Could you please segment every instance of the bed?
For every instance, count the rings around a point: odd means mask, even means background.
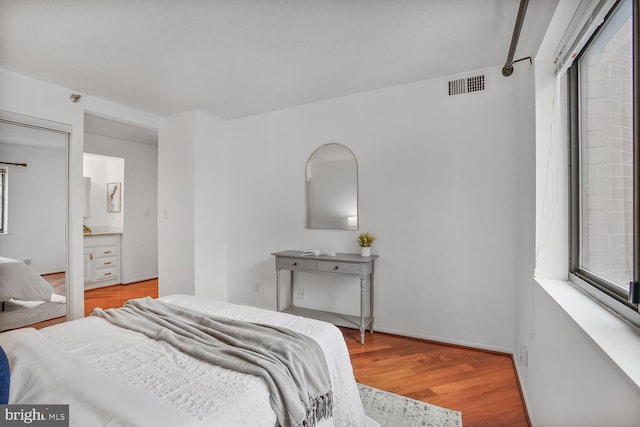
[[[35,272],[26,264],[22,261],[10,258],[0,257],[0,302],[4,302],[13,299],[23,301],[50,301],[53,293],[53,288],[48,282]]]
[[[23,329],[0,334],[0,345],[7,353],[11,369],[9,403],[69,404],[71,425],[197,426],[202,425],[229,426],[258,426],[273,427],[278,419],[271,406],[268,386],[262,378],[205,363],[180,351],[163,341],[152,339],[140,333],[117,326],[100,317],[93,316],[39,330]],[[282,313],[234,304],[199,299],[189,295],[172,295],[157,300],[195,312],[210,313],[220,318],[257,323],[287,329],[312,338],[319,346],[326,362],[333,398],[332,414],[318,421],[316,426],[377,426],[376,422],[366,417],[361,403],[343,336],[336,327],[327,323]]]

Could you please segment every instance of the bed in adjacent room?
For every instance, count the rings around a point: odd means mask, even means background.
[[[44,321],[53,318],[66,316],[66,296],[56,294],[53,286],[23,261],[4,257],[0,257],[0,332]]]
[[[26,264],[22,261],[4,257],[0,257],[0,302],[5,302],[12,299],[23,301],[50,301],[53,293],[53,288],[48,282],[35,272]]]
[[[335,327],[327,323],[283,313],[232,304],[199,299],[185,295],[175,295],[142,302],[158,312],[144,312],[131,327],[116,326],[113,322],[123,321],[123,310],[102,312],[102,317],[94,316],[41,329],[21,329],[0,334],[0,344],[7,354],[11,366],[10,403],[70,404],[71,425],[159,425],[274,426],[279,417],[274,409],[274,393],[291,396],[292,390],[278,382],[204,362],[212,352],[189,345],[182,347],[166,336],[164,329],[149,332],[145,329],[149,318],[158,315],[161,323],[173,330],[174,317],[180,315],[196,320],[199,313],[207,313],[232,325],[248,322],[277,330],[292,331],[296,338],[312,339],[325,363],[322,368],[327,378],[326,385],[316,378],[323,376],[315,371],[290,374],[298,392],[306,389],[315,415],[310,417],[308,405],[306,420],[318,426],[370,426],[378,424],[365,416],[342,333]],[[222,351],[233,353],[246,344],[233,338],[233,349]],[[287,359],[299,351],[287,350],[282,357]],[[275,341],[268,339],[257,347],[269,347]],[[316,360],[304,360],[303,365],[316,366]],[[331,401],[325,401],[327,384]],[[197,319],[196,323],[211,325],[206,321]],[[200,331],[194,330],[195,337],[199,337]]]

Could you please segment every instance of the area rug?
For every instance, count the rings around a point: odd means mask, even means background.
[[[379,422],[381,427],[411,427],[416,426],[439,427],[462,427],[462,412],[454,411],[384,391],[358,383],[359,391],[366,415]]]
[[[55,302],[45,302],[36,306],[28,308],[15,304],[10,301],[5,303],[5,311],[0,311],[0,331],[3,331],[18,328],[47,320],[64,316],[66,315],[66,304]]]

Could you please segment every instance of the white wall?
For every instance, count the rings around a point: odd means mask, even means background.
[[[159,296],[177,293],[194,294],[195,290],[194,281],[194,180],[193,176],[194,160],[195,119],[192,111],[167,118],[165,128],[159,132],[158,149],[158,255]]]
[[[66,271],[66,138],[61,134],[22,127],[24,136],[33,140],[32,145],[27,145],[5,138],[3,126],[0,130],[0,157],[2,161],[28,163],[27,167],[6,166],[8,175],[8,233],[0,235],[0,256],[18,259],[30,259],[32,268],[39,274],[62,272]]]
[[[227,162],[225,145],[226,137],[226,121],[200,112],[195,112],[196,128],[194,150],[195,161],[194,170],[194,245],[194,270],[195,294],[202,297],[209,297],[223,301],[227,301],[227,239],[236,237],[236,230],[227,231],[227,215],[232,215],[226,204],[227,186]]]
[[[121,224],[123,228],[121,251],[121,281],[125,284],[158,277],[158,215],[157,211],[158,183],[158,149],[156,145],[146,144],[99,135],[85,133],[85,151],[92,153],[124,159],[124,170],[121,180],[123,182]],[[106,182],[112,179],[106,178],[101,182],[92,183],[92,197],[99,197],[99,213],[92,207],[91,217],[86,219],[89,224],[100,226],[109,226],[114,224],[95,222],[97,217],[101,222],[103,217],[118,217],[117,213],[106,213]]]
[[[516,308],[516,365],[532,423],[537,426],[598,426],[602,425],[635,426],[640,418],[640,390],[603,350],[548,292],[532,279],[529,269],[534,259],[537,278],[558,279],[568,286],[568,213],[565,101],[566,86],[556,79],[552,55],[580,1],[561,1],[535,61],[535,213],[535,231],[530,229],[531,222],[529,216],[534,210],[526,209],[519,224],[523,229],[524,244],[517,248],[525,257],[519,256]],[[524,120],[517,125],[524,129],[533,125],[527,115],[519,114]],[[519,353],[524,345],[528,350],[528,361],[520,360]],[[522,104],[519,108],[532,109],[531,105]],[[624,348],[625,342],[617,342],[616,347]],[[535,252],[532,253],[531,241],[535,241]]]
[[[513,349],[515,255],[517,246],[516,179],[517,114],[515,90],[520,79],[531,80],[531,73],[517,73],[508,80],[499,75],[499,67],[489,70],[487,92],[447,97],[447,79],[441,78],[340,98],[229,122],[228,163],[233,166],[228,173],[228,248],[229,300],[274,308],[274,260],[269,254],[278,250],[329,247],[345,252],[357,252],[356,231],[305,230],[304,167],[309,156],[320,144],[338,141],[353,150],[358,160],[360,179],[360,231],[369,231],[379,237],[372,250],[380,255],[376,269],[376,328],[415,336],[505,350]],[[305,287],[305,299],[299,305],[357,313],[359,286],[348,279],[299,274],[299,283]],[[521,102],[532,102],[531,93],[523,93]],[[262,293],[254,293],[255,283],[261,284]]]
[[[124,221],[125,209],[124,210],[125,191],[124,186],[121,192],[121,208],[120,212],[107,212],[107,183],[116,182],[124,183],[125,179],[124,158],[100,155],[85,152],[83,158],[83,176],[91,179],[91,187],[89,197],[90,203],[89,216],[84,217],[84,225],[88,225],[92,229],[96,227],[100,228],[104,227],[122,229]],[[86,133],[85,136],[85,150],[95,136],[99,140],[101,136]],[[101,144],[99,142],[93,145],[92,151],[100,151]],[[153,170],[154,178],[157,171]],[[126,141],[120,141],[126,144]]]
[[[165,129],[159,133],[159,200],[159,294],[186,293],[226,300],[227,289],[226,214],[229,210],[225,204],[226,184],[225,147],[225,126],[224,121],[199,111],[191,111],[167,118]]]
[[[640,418],[640,390],[562,308],[547,292],[536,283],[533,287],[531,297],[534,308],[532,322],[533,337],[528,343],[529,355],[527,368],[517,361],[520,381],[526,395],[527,407],[534,426],[555,426],[562,427],[585,426],[605,426],[628,427],[637,426]]]

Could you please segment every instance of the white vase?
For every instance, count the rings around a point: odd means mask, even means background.
[[[371,255],[371,248],[369,247],[361,247],[361,256],[366,257],[372,256]]]

